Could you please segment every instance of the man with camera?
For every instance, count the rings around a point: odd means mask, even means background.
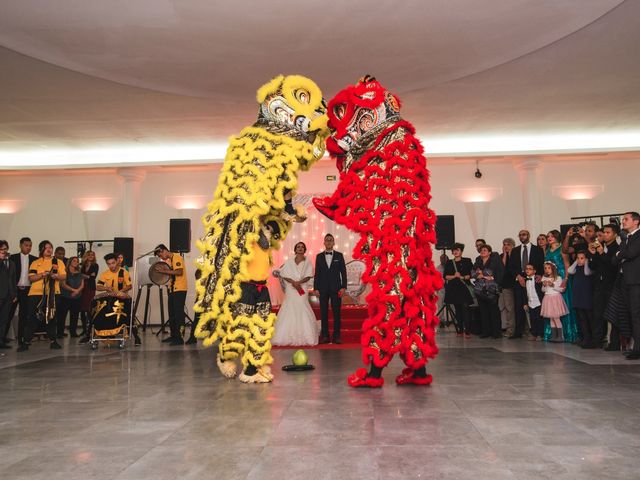
[[[612,223],[602,227],[603,242],[596,240],[590,243],[588,247],[588,256],[590,260],[590,267],[594,272],[593,319],[602,330],[594,330],[594,341],[597,347],[606,342],[608,322],[604,318],[604,312],[612,292],[618,270],[614,262],[619,246],[617,240],[620,229],[618,225]],[[606,351],[620,351],[619,331],[613,324],[610,339]],[[602,341],[600,342],[597,333],[601,334]]]

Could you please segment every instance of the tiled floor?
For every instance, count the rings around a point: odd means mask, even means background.
[[[436,380],[431,387],[397,387],[392,380],[402,367],[396,359],[385,372],[386,386],[381,390],[353,390],[346,386],[345,377],[360,364],[357,350],[309,350],[314,372],[286,373],[279,370],[288,361],[292,351],[274,350],[276,381],[270,385],[245,385],[222,378],[213,364],[213,351],[190,347],[179,348],[162,346],[154,335],[147,334],[142,348],[119,351],[104,348],[96,352],[67,343],[62,352],[51,352],[44,343],[21,355],[12,350],[0,359],[0,478],[5,479],[265,479],[519,479],[634,479],[640,467],[640,362],[627,362],[618,354],[580,350],[570,345],[550,345],[524,341],[460,339],[448,333],[440,336],[441,353],[429,367]]]

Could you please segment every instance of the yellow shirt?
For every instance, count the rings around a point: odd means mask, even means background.
[[[172,276],[170,287],[170,292],[187,291],[187,281],[186,268],[184,264],[184,260],[179,253],[172,253],[171,262],[171,266],[172,270],[182,269],[182,274],[174,276]]]
[[[264,281],[269,279],[271,264],[270,249],[263,250],[256,242],[253,247],[254,255],[247,267],[248,269],[249,279],[253,281]]]
[[[29,274],[40,274],[51,271],[60,275],[66,275],[66,270],[63,261],[58,260],[57,264],[53,264],[53,257],[49,258],[39,258],[30,264]],[[43,294],[44,278],[32,283],[28,295],[31,296],[40,296]],[[60,294],[60,288],[59,281],[55,280],[55,294]]]
[[[101,274],[97,283],[97,285],[101,285],[106,287],[110,287],[114,291],[120,291],[124,289],[124,287],[131,286],[131,282],[129,273],[122,267],[114,272],[108,269]]]

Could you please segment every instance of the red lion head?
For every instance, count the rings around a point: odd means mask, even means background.
[[[337,160],[339,169],[342,170],[342,160],[352,147],[357,144],[363,135],[382,124],[399,120],[400,102],[395,95],[387,91],[374,77],[367,75],[358,81],[355,85],[351,85],[339,92],[328,104],[328,125],[331,131],[331,135],[327,142],[327,148],[331,156]]]

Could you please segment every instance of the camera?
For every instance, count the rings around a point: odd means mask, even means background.
[[[477,168],[474,174],[475,178],[479,179],[482,178],[482,172],[478,169],[480,168]]]

